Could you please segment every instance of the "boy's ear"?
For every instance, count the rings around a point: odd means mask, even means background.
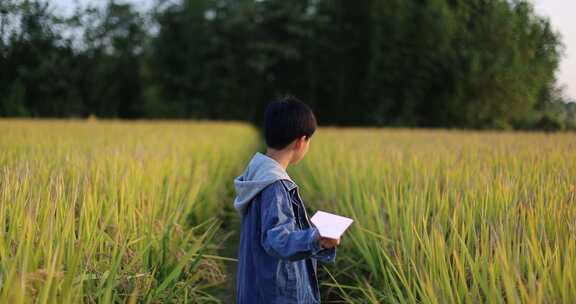
[[[307,140],[305,135],[303,136],[302,136],[299,138],[298,139],[299,145],[304,145],[306,141]]]
[[[298,137],[294,139],[293,144],[293,148],[295,149],[299,149],[300,147],[303,143],[301,141],[302,137]]]

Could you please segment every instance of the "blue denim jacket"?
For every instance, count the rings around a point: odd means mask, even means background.
[[[277,179],[265,185],[250,201],[241,211],[242,217],[240,242],[238,256],[237,289],[236,293],[237,303],[320,303],[319,285],[317,278],[317,261],[326,262],[335,262],[336,248],[326,249],[321,248],[318,238],[318,230],[310,225],[304,204],[299,194],[297,185],[289,179]],[[261,154],[255,157],[266,157]]]

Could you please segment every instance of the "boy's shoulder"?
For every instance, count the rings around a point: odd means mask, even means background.
[[[291,191],[298,187],[294,181],[287,179],[277,179],[264,188],[265,189],[269,188],[271,189],[273,188],[280,189],[284,188],[287,191]]]
[[[285,179],[281,179],[279,180],[288,191],[292,191],[294,189],[298,187],[296,183],[291,180]]]
[[[262,191],[263,193],[279,191],[285,191],[289,193],[293,191],[296,188],[298,188],[297,184],[291,180],[287,179],[279,179],[275,181],[266,186]]]

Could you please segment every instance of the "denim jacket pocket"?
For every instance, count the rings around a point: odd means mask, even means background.
[[[285,297],[288,297],[296,295],[297,287],[297,281],[293,263],[294,262],[281,260],[280,259],[278,267],[277,280],[280,294]]]
[[[295,217],[296,224],[299,229],[304,229],[302,221],[300,214],[299,206],[296,202],[292,201],[291,200],[291,205],[293,209]]]

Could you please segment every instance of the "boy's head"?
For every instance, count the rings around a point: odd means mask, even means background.
[[[267,107],[265,111],[264,124],[264,135],[267,146],[272,149],[285,151],[291,153],[292,157],[290,163],[296,163],[302,159],[308,150],[310,139],[317,127],[316,119],[314,114],[308,106],[296,98],[290,96],[271,102]]]

